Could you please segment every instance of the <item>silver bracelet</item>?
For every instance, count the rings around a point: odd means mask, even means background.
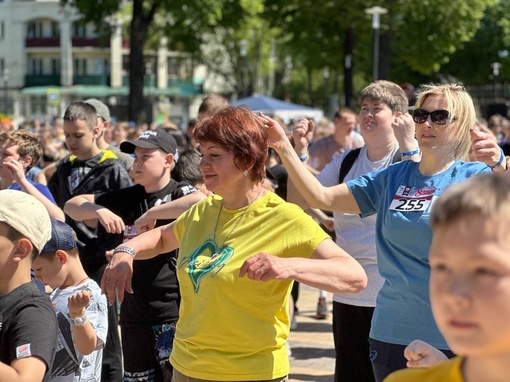
[[[126,246],[122,245],[118,245],[113,251],[114,256],[117,253],[122,252],[126,253],[130,255],[134,258],[136,257],[137,253],[133,248]]]

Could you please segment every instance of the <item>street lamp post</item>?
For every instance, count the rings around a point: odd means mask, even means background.
[[[493,70],[493,75],[494,81],[493,85],[494,91],[494,96],[495,100],[493,101],[497,102],[497,98],[498,94],[497,95],[498,83],[498,79],[500,72],[501,67],[502,67],[501,63],[497,62],[495,62],[491,64],[491,66]]]
[[[8,99],[8,82],[9,78],[8,73],[8,69],[6,68],[4,68],[2,72],[2,76],[4,89],[4,106],[5,112],[7,115],[9,111],[8,108],[9,104]]]
[[[243,98],[243,97],[247,96],[246,86],[245,81],[246,83],[245,74],[246,67],[247,45],[247,41],[243,39],[240,42],[241,69],[240,72],[240,93],[239,98]]]
[[[379,41],[380,19],[380,15],[388,13],[388,9],[377,6],[369,8],[365,9],[366,14],[372,15],[372,28],[374,32],[373,60],[373,81],[377,80],[379,77]]]

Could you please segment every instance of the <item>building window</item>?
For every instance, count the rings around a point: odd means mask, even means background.
[[[60,33],[60,31],[59,24],[56,22],[51,22],[51,37],[59,37]]]
[[[43,37],[43,32],[42,34],[43,27],[41,22],[37,21],[33,22],[29,22],[27,28],[27,37],[30,38],[39,38]]]
[[[0,74],[2,74],[5,68],[5,62],[3,58],[0,58]]]
[[[51,74],[54,75],[59,75],[61,71],[60,59],[52,59],[51,62]]]
[[[75,74],[75,75],[79,76],[83,75],[87,75],[87,60],[85,59],[74,59],[74,65],[73,70]]]
[[[43,73],[43,63],[42,59],[35,58],[30,60],[30,66],[29,71],[31,75],[42,75]]]
[[[4,21],[0,21],[0,39],[1,41],[4,37],[5,33],[5,25]]]
[[[85,24],[81,22],[74,22],[73,25],[73,37],[85,37],[87,36],[86,29],[86,24]]]

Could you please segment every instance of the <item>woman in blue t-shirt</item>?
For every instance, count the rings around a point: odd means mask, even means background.
[[[417,101],[413,116],[415,131],[404,132],[404,142],[409,142],[408,147],[401,147],[401,156],[414,159],[403,161],[334,187],[324,187],[301,163],[305,153],[295,153],[282,128],[273,120],[264,116],[269,127],[270,145],[276,149],[297,189],[312,207],[356,214],[366,217],[377,213],[376,230],[376,242],[379,270],[385,281],[377,299],[370,335],[371,360],[376,380],[381,381],[391,372],[407,367],[403,352],[406,345],[418,338],[448,352],[448,347],[434,321],[429,303],[428,282],[430,269],[428,255],[432,234],[428,224],[430,207],[435,198],[443,192],[446,187],[482,172],[507,170],[507,162],[494,137],[489,134],[474,130],[476,115],[472,99],[462,86],[450,84],[425,86]],[[310,123],[300,123],[297,128],[301,130],[301,137],[306,137],[312,127]],[[478,162],[464,162],[470,148],[475,152]],[[414,145],[414,134],[419,145],[419,149]]]

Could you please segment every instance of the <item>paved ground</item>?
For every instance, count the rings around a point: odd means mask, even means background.
[[[289,337],[289,341],[292,352],[290,359],[291,371],[289,381],[294,382],[302,381],[331,382],[334,380],[334,356],[335,358],[331,321],[332,296],[330,293],[327,299],[330,312],[329,317],[325,320],[318,320],[314,318],[319,292],[315,289],[306,286],[300,285],[300,293],[297,305],[300,313],[296,316],[298,325],[297,330],[291,331]]]

